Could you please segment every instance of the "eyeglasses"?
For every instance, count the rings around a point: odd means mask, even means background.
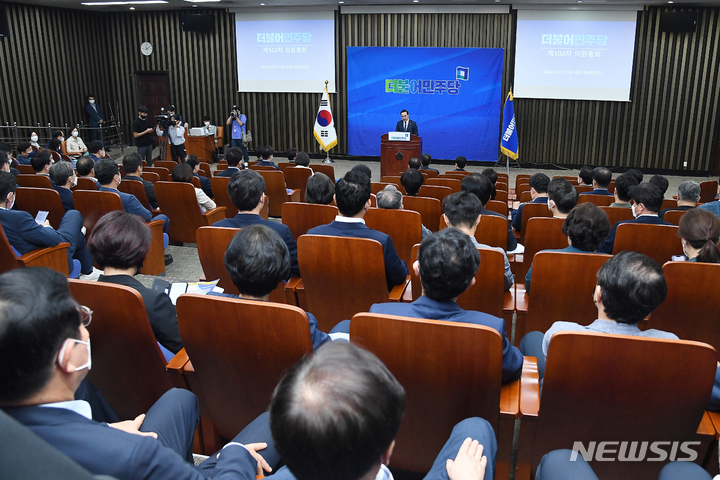
[[[78,305],[76,308],[80,315],[81,322],[83,326],[88,327],[92,320],[93,311],[86,306]]]

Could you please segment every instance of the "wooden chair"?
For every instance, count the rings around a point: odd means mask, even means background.
[[[615,200],[613,196],[593,194],[584,194],[578,196],[578,204],[587,203],[591,203],[599,207],[604,206],[610,206]]]
[[[278,170],[271,166],[261,165],[250,165],[249,169],[259,171],[278,171]]]
[[[23,267],[47,267],[69,276],[69,270],[67,250],[71,245],[64,242],[52,247],[37,249],[19,256],[16,255],[1,227],[0,228],[2,232],[2,239],[0,242],[0,273]]]
[[[522,191],[519,197],[520,204],[521,203],[527,203],[532,201],[532,196],[530,191],[524,190],[526,191]],[[521,185],[522,188],[525,185]]]
[[[497,172],[498,178],[498,182],[503,182],[509,185],[509,175],[506,173]]]
[[[42,188],[51,189],[52,185],[49,178],[45,175],[31,174],[20,174],[16,176],[17,185],[21,187],[25,187]]]
[[[399,176],[382,176],[381,178],[381,182],[393,184],[403,193],[404,189],[400,180],[402,178]]]
[[[167,169],[169,173],[172,173],[173,169],[178,165],[178,163],[174,161],[169,161],[159,160],[155,162],[154,163],[153,167],[156,168],[163,168]]]
[[[143,167],[143,173],[149,172],[158,174],[160,180],[167,179],[170,174],[170,170],[164,167],[159,167],[155,166],[151,167]],[[154,163],[157,165],[157,161]],[[174,163],[173,161],[169,163]]]
[[[93,311],[92,321],[88,328],[92,341],[92,367],[87,378],[102,392],[121,419],[133,419],[147,410],[171,387],[188,388],[184,378],[170,374],[166,368],[167,363],[153,334],[141,294],[130,287],[107,283],[76,280],[70,279],[69,284],[71,293],[76,300]]]
[[[437,185],[427,185],[425,184],[420,187],[418,194],[419,197],[425,197],[436,198],[442,203],[445,197],[453,193],[452,189],[450,187]]]
[[[334,167],[332,165],[324,164],[320,164],[316,165],[311,165],[310,168],[316,173],[320,172],[326,174],[334,183],[336,179],[334,171]]]
[[[701,190],[699,202],[703,203],[707,203],[711,202],[715,200],[718,193],[718,180],[701,182],[700,181],[700,186]]]
[[[438,175],[437,179],[453,179],[457,180],[462,181],[466,175],[466,174],[462,172],[454,172],[448,171],[448,172]],[[468,174],[470,174],[470,172],[465,172]]]
[[[427,169],[423,169],[418,171],[420,171],[423,175],[427,175],[426,181],[431,178],[435,178],[439,176],[439,172],[432,170]]]
[[[202,213],[198,203],[194,188],[192,185],[186,183],[160,182],[155,183],[156,198],[161,209],[170,219],[169,236],[171,241],[187,243],[196,243],[196,230],[202,226],[210,226],[216,222],[224,219],[226,208],[221,206]]]
[[[527,174],[517,174],[515,178],[515,190],[517,191],[519,184],[524,183],[528,183],[529,179],[531,175]],[[500,177],[500,174],[497,175]]]
[[[578,177],[576,176],[561,176],[557,175],[552,177],[552,179],[561,178],[565,179],[566,180],[575,186],[578,186]]]
[[[295,163],[285,162],[278,162],[277,165],[280,170],[284,173],[287,168],[293,168],[296,166]]]
[[[274,170],[258,170],[265,180],[266,184],[265,194],[270,198],[269,205],[269,215],[273,217],[281,217],[282,213],[282,205],[286,202],[301,202],[300,190],[294,189],[288,192],[283,172]]]
[[[528,193],[530,192],[530,188],[528,183],[519,183],[516,188],[515,190],[515,194],[517,199],[522,202],[522,194],[526,192]]]
[[[200,399],[201,413],[210,420],[203,419],[202,428],[206,453],[221,447],[216,437],[232,438],[260,414],[267,410],[273,390],[286,371],[304,356],[313,352],[307,315],[297,307],[267,302],[252,301],[201,295],[186,294],[179,297],[177,302],[178,322],[185,349],[190,360],[183,369],[193,392],[197,392]]]
[[[218,163],[216,166],[216,169],[214,173],[213,172],[213,176],[215,176],[222,171],[227,170],[228,166],[227,163],[223,164],[222,163]]]
[[[302,168],[292,167],[286,169],[284,173],[287,188],[299,190],[299,201],[304,201],[307,182],[314,172],[308,168]]]
[[[96,181],[89,178],[78,177],[76,186],[74,187],[73,191],[84,190],[91,190],[98,191],[98,185]]]
[[[716,287],[720,278],[720,264],[714,264],[690,262],[668,262],[663,265],[663,272],[668,288],[667,296],[663,302],[650,316],[648,327],[674,333],[681,339],[708,343],[720,352],[720,298],[717,294]]]
[[[522,422],[518,455],[518,479],[531,479],[542,456],[555,449],[571,448],[579,442],[585,447],[603,442],[635,442],[630,451],[642,442],[665,441],[668,448],[671,443],[704,438],[700,449],[706,451],[713,436],[698,436],[698,426],[709,421],[705,411],[716,371],[717,353],[708,345],[694,342],[608,335],[582,332],[559,332],[553,336],[549,348],[540,402],[538,382],[525,381],[521,387],[520,411]],[[648,457],[658,457],[649,451],[645,461],[589,461],[598,478],[627,479],[656,479],[665,461],[647,461]]]
[[[488,210],[496,212],[501,214],[507,217],[508,213],[508,206],[507,202],[503,202],[498,200],[489,200],[485,207]]]
[[[420,213],[423,225],[433,232],[437,232],[439,229],[439,221],[442,211],[442,203],[439,199],[427,197],[417,197],[404,195],[403,198],[403,208],[406,210],[411,210]]]
[[[19,170],[20,174],[35,175],[35,171],[31,165],[25,165],[19,164],[15,167]]]
[[[228,192],[228,186],[231,179],[230,177],[211,177],[211,187],[213,191],[214,199],[217,205],[226,207],[226,211],[225,214],[226,218],[233,218],[238,214],[238,210],[232,202]]]
[[[528,331],[538,331],[545,332],[555,321],[569,321],[585,325],[592,323],[597,317],[597,311],[592,298],[596,283],[597,272],[611,256],[601,254],[558,252],[540,252],[534,255],[531,283],[532,293],[529,297],[522,283],[517,284],[516,302],[517,318],[514,344],[519,345],[520,341]],[[524,282],[524,277],[517,280]]]
[[[153,172],[146,172],[144,170],[141,176],[144,180],[152,182],[153,184],[159,181],[160,181],[160,177],[157,173]]]
[[[381,191],[387,186],[392,184],[393,183],[383,182],[372,182],[371,185],[371,192],[374,196],[375,195]],[[404,192],[404,188],[399,191]]]
[[[338,210],[336,206],[330,205],[324,205],[294,202],[285,202],[282,207],[282,223],[288,226],[295,241],[302,235],[306,234],[308,230],[315,227],[328,224],[332,222],[338,214]]]
[[[52,159],[56,162],[62,161],[62,158],[59,152],[52,150],[50,152]]]
[[[608,190],[610,193],[614,193],[615,187],[615,181],[613,178],[608,186]]]
[[[199,170],[198,174],[204,177],[209,179],[212,178],[212,174],[210,166],[210,164],[206,162],[200,162],[199,165]]]
[[[411,251],[414,245],[422,242],[422,222],[421,215],[417,212],[409,210],[392,210],[376,208],[368,211],[364,217],[365,223],[369,228],[380,231],[389,235],[400,258],[405,261],[409,271],[412,267],[411,256]]]
[[[576,185],[576,189],[580,195],[580,193],[585,193],[593,191],[595,189],[591,186],[582,186],[578,185],[577,187]]]
[[[502,387],[502,339],[497,331],[485,326],[366,313],[359,313],[352,318],[350,329],[351,341],[372,352],[380,359],[403,386],[406,393],[406,409],[393,454],[393,465],[401,469],[425,473],[430,469],[437,454],[442,448],[456,423],[470,417],[482,417],[491,424],[499,441],[495,478],[508,478],[513,431],[516,415],[520,380]]]
[[[517,282],[524,285],[525,276],[532,264],[534,255],[542,250],[551,249],[562,249],[568,246],[568,236],[562,232],[562,227],[564,223],[564,218],[556,218],[536,217],[529,220],[525,228],[525,237],[523,242],[525,249],[522,255],[522,262],[519,266],[520,255],[516,255],[516,264],[515,271]]]
[[[452,193],[456,193],[461,191],[461,181],[456,179],[442,178],[431,178],[424,182],[423,186],[427,185],[428,186],[443,186],[451,188]]]
[[[673,199],[664,199],[661,208],[661,210],[668,209],[673,209],[677,208],[677,200]]]
[[[548,208],[546,203],[526,203],[523,208],[523,213],[521,221],[520,243],[525,244],[525,235],[527,231],[527,223],[531,218],[542,217],[552,217],[552,212]]]
[[[352,318],[355,313],[368,311],[372,304],[400,300],[406,284],[395,287],[389,297],[387,286],[382,245],[378,241],[360,238],[308,235],[303,235],[298,240],[298,260],[303,280],[295,287],[299,306],[316,317],[321,331],[330,331],[339,321]],[[356,253],[363,252],[362,256]]]
[[[614,226],[617,222],[627,220],[632,220],[634,217],[631,208],[623,207],[609,207],[601,206],[600,209],[604,211],[608,216],[609,221],[611,226]]]
[[[678,227],[666,225],[639,224],[633,223],[626,223],[618,226],[616,233],[613,249],[613,255],[622,251],[627,250],[636,251],[652,258],[661,265],[670,260],[673,255],[684,255],[680,238],[677,237]]]
[[[509,192],[509,190],[507,181],[502,181],[499,177],[498,180],[495,184],[496,191],[497,190],[504,190]]]
[[[687,213],[687,210],[672,210],[665,213],[663,220],[674,225],[679,226],[679,223],[684,214]]]
[[[509,199],[508,192],[505,190],[496,190],[495,202],[496,201],[503,202],[506,206],[505,210],[507,211],[507,207],[508,199]]]
[[[144,186],[141,182],[137,180],[133,180],[132,177],[130,179],[126,178],[118,185],[118,190],[123,193],[134,195],[146,209],[154,213],[159,213],[154,211],[148,200],[146,192]]]
[[[48,215],[47,219],[52,227],[57,230],[65,213],[59,193],[53,189],[26,187],[18,187],[15,192],[17,205],[18,209],[28,212],[34,217],[37,215],[38,211],[47,211]]]

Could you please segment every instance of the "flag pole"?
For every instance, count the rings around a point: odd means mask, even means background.
[[[334,163],[334,161],[330,158],[329,151],[329,150],[322,149],[326,151],[326,158],[323,163],[328,164]],[[327,79],[325,82],[325,90],[327,90],[328,85],[329,81]]]

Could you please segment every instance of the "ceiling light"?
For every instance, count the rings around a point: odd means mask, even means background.
[[[169,2],[166,0],[132,0],[128,1],[117,1],[95,2],[84,2],[80,4],[88,6],[105,6],[128,5],[134,5],[157,4],[166,4]]]
[[[182,0],[189,3],[217,3],[221,2],[221,0]]]
[[[341,0],[337,3],[341,4],[344,4],[344,1]]]
[[[131,7],[133,6],[129,7],[130,10],[135,10],[135,7]]]

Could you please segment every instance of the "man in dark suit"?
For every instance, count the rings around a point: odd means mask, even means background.
[[[136,153],[131,153],[124,156],[123,161],[123,166],[126,175],[125,180],[132,180],[142,182],[148,202],[153,209],[157,209],[159,207],[156,197],[153,183],[142,178],[142,159],[140,155]]]
[[[82,178],[89,178],[96,182],[96,186],[100,187],[94,173],[94,167],[95,163],[90,156],[83,156],[77,161],[76,166],[77,174]]]
[[[536,173],[531,176],[529,180],[530,191],[532,199],[530,203],[543,203],[547,204],[548,200],[548,188],[550,180],[544,173]],[[513,228],[518,232],[520,232],[522,227],[522,218],[524,203],[518,206],[517,210],[513,210],[511,213]]]
[[[88,97],[88,102],[85,106],[85,110],[88,116],[89,120],[88,125],[93,128],[92,133],[92,139],[93,141],[97,140],[98,136],[98,129],[103,125],[104,121],[103,113],[100,107],[96,103],[94,95],[90,94]]]
[[[396,131],[401,132],[408,132],[412,135],[419,135],[417,126],[416,122],[410,119],[408,111],[404,108],[401,112],[401,120],[397,122],[396,127]]]
[[[663,195],[660,189],[655,185],[647,183],[643,183],[629,189],[632,199],[631,208],[636,219],[620,221],[615,224],[603,244],[598,248],[598,252],[612,254],[613,250],[616,232],[619,225],[625,223],[651,224],[658,225],[673,225],[658,218],[658,213],[661,208],[663,200]]]
[[[700,196],[700,185],[696,182],[689,180],[681,182],[678,186],[677,195],[677,207],[675,208],[661,210],[658,215],[660,219],[664,219],[664,216],[668,211],[673,210],[687,211],[697,207]]]
[[[592,191],[579,194],[581,195],[588,194],[612,196],[614,194],[609,192],[608,188],[612,180],[612,173],[607,167],[595,167],[592,172],[592,185],[594,189]]]
[[[54,164],[54,160],[51,157],[49,153],[45,152],[40,152],[32,157],[31,161],[31,165],[36,174],[45,176],[50,180],[51,186],[55,186],[54,182],[50,179],[49,175],[49,171],[50,167]]]
[[[264,195],[266,184],[264,178],[254,170],[243,170],[233,175],[228,185],[228,192],[232,202],[238,209],[238,213],[234,218],[222,220],[214,224],[215,227],[240,228],[255,224],[264,225],[276,231],[287,245],[291,261],[291,267],[286,280],[293,276],[300,276],[297,257],[297,244],[288,227],[281,223],[263,219],[260,214],[268,198]]]
[[[475,283],[475,278],[480,262],[480,254],[468,235],[456,228],[447,228],[423,239],[418,254],[418,259],[413,266],[415,272],[420,278],[422,289],[422,296],[412,303],[394,303],[374,304],[369,312],[417,318],[461,322],[487,326],[495,329],[501,334],[503,341],[503,382],[513,381],[520,377],[523,362],[523,358],[518,349],[511,345],[506,332],[504,320],[485,313],[474,311],[465,311],[456,304],[457,297]]]
[[[104,158],[108,158],[102,143],[99,139],[91,142],[88,146],[88,152],[89,156],[94,162],[98,162],[100,160]]]
[[[380,242],[383,248],[385,271],[388,290],[405,282],[408,272],[405,262],[399,258],[389,235],[369,228],[365,224],[363,217],[370,207],[371,185],[370,179],[363,173],[356,171],[350,171],[341,179],[337,182],[334,197],[340,214],[336,218],[332,223],[309,229],[308,234],[363,238],[371,239]]]
[[[76,177],[72,163],[66,161],[62,161],[52,165],[49,171],[49,175],[51,180],[54,184],[53,188],[60,196],[65,211],[74,210],[74,205],[71,188],[76,182]]]
[[[421,172],[425,170],[433,171],[439,174],[438,170],[430,167],[431,161],[431,155],[427,153],[423,153],[420,158],[421,162],[421,166],[422,165],[419,169]]]
[[[187,155],[185,158],[185,162],[192,167],[193,171],[193,176],[197,178],[200,182],[201,188],[206,195],[210,198],[214,197],[213,196],[211,185],[211,180],[208,178],[199,174],[200,168],[200,161],[196,155]]]
[[[0,223],[9,242],[21,255],[39,248],[52,247],[64,242],[71,243],[67,253],[68,257],[69,271],[73,272],[73,257],[81,262],[81,274],[90,275],[94,273],[93,260],[86,246],[85,238],[81,230],[83,225],[83,218],[79,211],[73,210],[66,212],[57,231],[51,227],[47,220],[41,224],[36,223],[34,218],[27,212],[19,210],[11,210],[15,200],[16,181],[14,176],[8,172],[0,171]]]
[[[272,167],[279,171],[281,169],[272,161],[275,153],[274,149],[268,145],[262,149],[260,161],[255,165],[260,166],[265,166]]]
[[[461,187],[462,191],[466,191],[475,194],[479,199],[482,204],[481,215],[491,215],[503,217],[507,223],[507,244],[506,251],[511,252],[517,248],[517,240],[513,232],[509,221],[505,215],[486,209],[485,206],[491,198],[493,187],[492,182],[485,176],[477,173],[473,173],[464,178],[461,183]]]
[[[243,153],[239,148],[235,147],[230,149],[229,149],[225,155],[225,159],[228,164],[228,168],[215,175],[221,177],[232,177],[236,173],[245,168],[243,161]]]
[[[267,415],[262,415],[253,422],[217,455],[213,455],[199,467],[191,466],[193,437],[199,418],[197,397],[187,390],[172,389],[165,393],[146,414],[125,422],[106,424],[91,420],[92,406],[83,400],[75,400],[74,395],[91,366],[90,334],[86,328],[92,319],[92,311],[77,304],[70,294],[67,279],[60,273],[44,268],[14,269],[0,276],[0,300],[5,306],[0,323],[0,360],[5,368],[0,373],[0,402],[5,412],[93,474],[111,476],[119,480],[144,479],[163,480],[221,478],[254,478],[262,466],[268,472],[279,460],[270,437]],[[250,439],[264,443],[248,443]],[[265,455],[265,459],[258,454],[259,449]]]

